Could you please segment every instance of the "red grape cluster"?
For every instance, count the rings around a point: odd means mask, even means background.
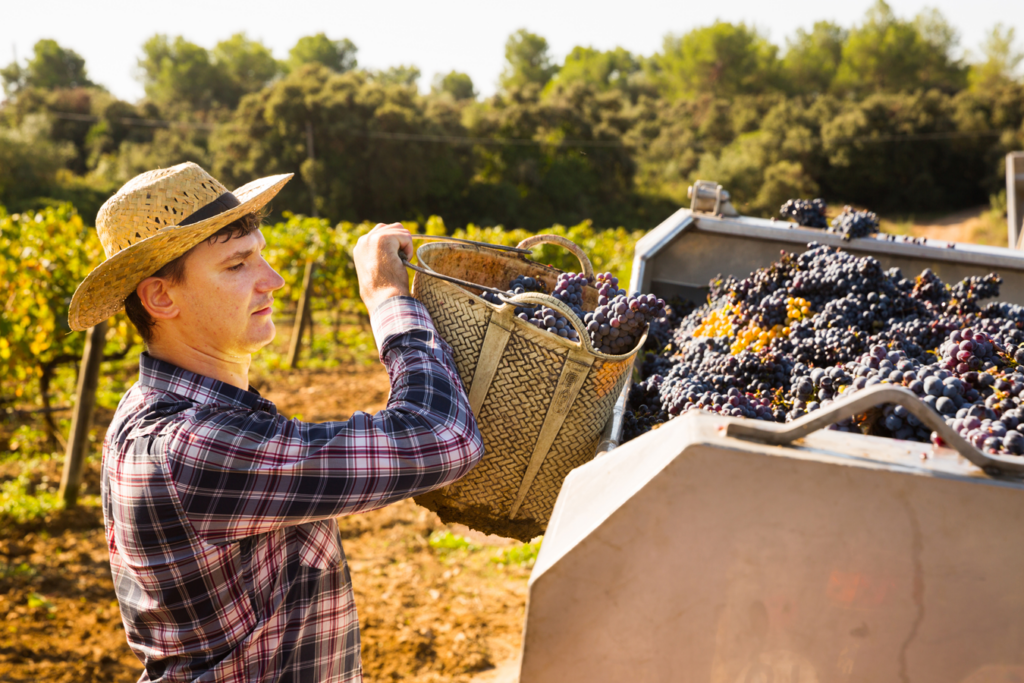
[[[780,215],[785,218],[792,219],[803,227],[818,228],[827,228],[826,209],[826,202],[819,198],[814,200],[792,199],[785,202],[780,209]]]
[[[594,347],[603,353],[610,354],[622,354],[632,349],[644,333],[648,322],[666,316],[664,301],[651,294],[635,296],[620,294],[609,300],[606,296],[599,297],[608,303],[599,304],[594,312],[586,314],[584,319]]]
[[[558,276],[552,295],[570,308],[581,324],[586,326],[594,347],[604,353],[619,354],[631,351],[642,336],[649,322],[667,320],[668,313],[665,302],[653,295],[629,296],[622,290],[617,289],[618,280],[609,273],[598,273],[594,279],[594,285],[598,290],[598,308],[588,313],[584,308],[584,292],[589,283],[585,275],[578,273],[562,273]],[[515,309],[515,315],[524,321],[574,342],[579,342],[579,335],[570,321],[556,310],[545,306],[518,305]],[[518,275],[509,286],[508,295],[512,295],[544,290],[543,283],[535,278]],[[497,294],[486,292],[481,297],[497,306],[503,303]]]
[[[845,242],[853,238],[862,238],[879,232],[879,223],[877,215],[869,211],[854,211],[851,206],[846,206],[841,214],[832,220],[829,232],[840,234]]]

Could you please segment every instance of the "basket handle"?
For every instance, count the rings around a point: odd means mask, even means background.
[[[983,470],[988,476],[1004,476],[1010,473],[1020,476],[1024,471],[1024,459],[1011,459],[985,454],[951,428],[940,415],[922,402],[913,392],[903,387],[880,385],[860,391],[785,425],[747,420],[728,423],[725,432],[725,436],[753,439],[774,445],[784,445],[818,430],[883,404],[897,404],[904,407],[925,425],[933,430],[950,446],[966,459]]]
[[[505,293],[499,294],[499,298],[506,303],[516,306],[527,304],[545,306],[559,312],[577,332],[581,342],[586,350],[590,352],[595,352],[588,333],[583,323],[567,304],[552,296],[546,294],[531,292],[510,296]]]
[[[545,243],[552,244],[564,247],[575,255],[581,264],[583,274],[587,277],[588,280],[593,281],[594,273],[592,264],[583,250],[577,245],[567,238],[558,235],[548,234],[538,234],[529,237],[521,241],[516,247],[520,249],[529,249],[536,245]]]

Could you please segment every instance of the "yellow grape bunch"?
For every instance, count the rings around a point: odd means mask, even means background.
[[[733,339],[730,350],[733,355],[745,350],[760,351],[777,338],[786,337],[791,333],[790,324],[811,317],[813,313],[809,302],[800,297],[791,297],[786,299],[787,320],[785,325],[777,324],[768,329],[761,328],[752,320],[745,325],[737,326],[735,320],[741,317],[741,313],[735,305],[730,303],[709,313],[693,332],[693,337],[711,337]]]

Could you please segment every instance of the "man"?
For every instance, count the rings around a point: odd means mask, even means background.
[[[424,307],[409,296],[407,275],[398,251],[412,256],[411,235],[399,225],[379,225],[359,240],[353,253],[361,292],[392,388],[388,408],[373,416],[359,412],[346,421],[313,424],[284,418],[247,383],[251,355],[275,338],[270,305],[283,280],[261,256],[260,211],[292,175],[264,178],[231,192],[193,163],[138,175],[103,205],[96,228],[108,257],[77,289],[68,317],[73,330],[87,329],[124,307],[149,349],[141,356],[139,381],[123,396],[103,444],[102,501],[113,577],[129,644],[145,666],[141,681],[361,681],[359,632],[351,584],[334,517],[369,510],[452,483],[467,472],[482,456],[482,441],[447,345],[439,337]]]

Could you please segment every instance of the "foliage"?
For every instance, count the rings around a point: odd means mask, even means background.
[[[1016,31],[1014,27],[999,23],[992,30],[980,48],[985,61],[971,67],[969,77],[971,89],[982,92],[1011,85],[1015,82],[1019,66],[1024,59],[1024,53],[1015,46]]]
[[[56,366],[79,361],[84,347],[84,333],[71,334],[67,322],[67,314],[74,289],[102,259],[102,250],[94,230],[86,227],[77,213],[68,204],[35,212],[8,215],[0,208],[0,299],[3,303],[3,314],[0,318],[0,402],[32,403],[39,396],[45,402],[48,383]],[[112,320],[107,334],[107,353],[125,352],[139,340],[122,313]]]
[[[780,79],[777,48],[754,28],[746,25],[717,21],[710,26],[694,29],[682,36],[668,35],[665,39],[662,53],[655,55],[650,62],[652,77],[665,95],[671,98],[690,97],[702,93],[708,93],[721,97],[761,93],[778,86]]]
[[[566,57],[563,64],[548,86],[561,87],[568,84],[580,82],[590,84],[603,91],[615,88],[625,91],[641,73],[642,65],[641,60],[627,50],[620,47],[606,51],[597,50],[591,47],[576,46]]]
[[[20,200],[45,194],[55,183],[58,173],[74,154],[72,146],[68,143],[53,140],[50,134],[50,125],[45,116],[37,114],[25,118],[18,127],[0,129],[0,203],[13,204]]]
[[[411,65],[398,65],[382,70],[371,72],[369,77],[374,81],[385,86],[416,86],[421,74],[420,70],[416,67]]]
[[[838,90],[858,93],[911,91],[923,88],[938,88],[953,92],[965,86],[966,67],[951,56],[957,42],[956,34],[936,10],[923,11],[914,22],[897,18],[884,0],[877,0],[875,5],[868,11],[865,22],[851,31],[844,45],[842,61],[837,71],[833,87]]]
[[[500,77],[500,84],[503,89],[521,88],[528,85],[543,87],[558,71],[558,66],[554,64],[549,53],[549,46],[545,38],[524,29],[518,30],[508,37],[505,47],[506,66]]]
[[[799,27],[793,38],[787,39],[787,49],[783,59],[783,66],[787,80],[787,87],[791,92],[807,94],[822,94],[829,91],[842,59],[843,47],[848,37],[848,31],[829,21],[819,21],[814,24],[811,32]]]
[[[179,36],[172,39],[163,34],[155,35],[144,43],[142,56],[138,61],[139,75],[148,97],[171,112],[186,110],[204,112],[223,108],[234,109],[244,94],[258,90],[269,84],[280,68],[268,49],[262,43],[248,39],[243,32],[220,42],[210,51]]]
[[[301,285],[306,259],[313,259],[318,263],[312,284],[316,306],[335,311],[358,298],[358,286],[352,258],[352,251],[358,238],[373,228],[374,224],[367,222],[356,224],[343,222],[332,227],[327,220],[286,213],[286,220],[263,228],[267,244],[265,259],[282,275],[286,284],[275,296],[275,304],[280,310],[291,309],[301,294]],[[628,231],[622,228],[600,230],[593,227],[589,220],[571,227],[556,225],[542,231],[564,237],[579,245],[591,260],[596,272],[611,272],[624,283],[628,282],[632,261],[632,246],[642,235],[643,231]],[[514,246],[533,233],[523,229],[507,230],[500,227],[481,227],[471,224],[463,229],[449,231],[440,217],[433,216],[423,223],[409,222],[405,224],[414,234],[445,235],[451,232],[452,237],[508,246]],[[582,270],[576,257],[562,247],[544,244],[533,252],[536,260],[566,271],[577,272]]]
[[[337,73],[344,73],[357,67],[357,47],[348,38],[334,41],[321,32],[311,36],[301,37],[289,52],[289,58],[286,65],[289,70],[293,70],[307,64],[315,63],[320,64]]]
[[[471,100],[475,99],[477,95],[472,80],[469,75],[459,72],[453,70],[447,74],[437,74],[431,86],[433,94],[439,94],[446,93],[456,100]]]
[[[471,552],[480,550],[480,547],[474,544],[461,535],[455,534],[448,530],[442,530],[438,529],[431,533],[428,539],[428,545],[444,557],[456,551],[464,551]]]
[[[381,84],[361,72],[337,74],[319,65],[307,65],[263,90],[244,99],[229,125],[212,140],[213,174],[235,186],[270,173],[300,171],[301,181],[286,186],[278,199],[283,206],[308,207],[315,203],[318,213],[337,218],[373,216],[386,220],[393,217],[444,212],[467,184],[472,174],[468,150],[428,141],[408,140],[401,136],[432,135],[456,135],[464,133],[457,112],[441,102],[428,112],[413,87]],[[314,141],[313,160],[307,145],[307,125],[311,128]]]
[[[720,22],[666,38],[662,51],[650,56],[577,46],[557,65],[544,38],[523,29],[509,36],[501,88],[495,96],[478,101],[471,78],[456,71],[436,76],[429,94],[418,93],[418,68],[407,64],[373,72],[356,68],[356,45],[320,33],[298,39],[286,62],[278,64],[265,46],[238,33],[209,50],[179,37],[155,36],[144,44],[138,70],[148,97],[139,104],[123,103],[96,86],[52,87],[52,80],[25,81],[0,108],[0,199],[18,211],[72,199],[88,219],[99,199],[142,171],[190,160],[199,163],[233,187],[270,173],[297,173],[276,204],[329,217],[331,222],[445,216],[450,225],[496,224],[537,229],[556,223],[651,227],[686,200],[687,187],[699,177],[728,186],[741,210],[769,216],[783,199],[817,190],[833,204],[856,203],[887,211],[939,211],[977,205],[1002,186],[1002,158],[1024,143],[1024,96],[1013,29],[997,26],[971,65],[959,56],[957,31],[934,9],[907,18],[878,1],[854,27],[822,22],[795,31],[782,54],[753,26]]]
[[[506,548],[502,548],[497,551],[490,561],[495,564],[506,566],[511,565],[519,565],[531,567],[535,564],[540,551],[542,540],[535,541],[537,542],[519,544]]]
[[[85,60],[73,50],[61,47],[57,42],[51,39],[41,39],[34,45],[33,55],[23,67],[15,61],[0,71],[5,93],[11,95],[26,87],[45,89],[64,89],[93,86],[86,73]]]
[[[212,55],[214,64],[225,72],[229,90],[218,94],[230,106],[234,107],[244,94],[256,91],[268,84],[278,73],[280,68],[269,49],[260,42],[249,39],[244,33],[238,33],[219,43],[213,48]]]

